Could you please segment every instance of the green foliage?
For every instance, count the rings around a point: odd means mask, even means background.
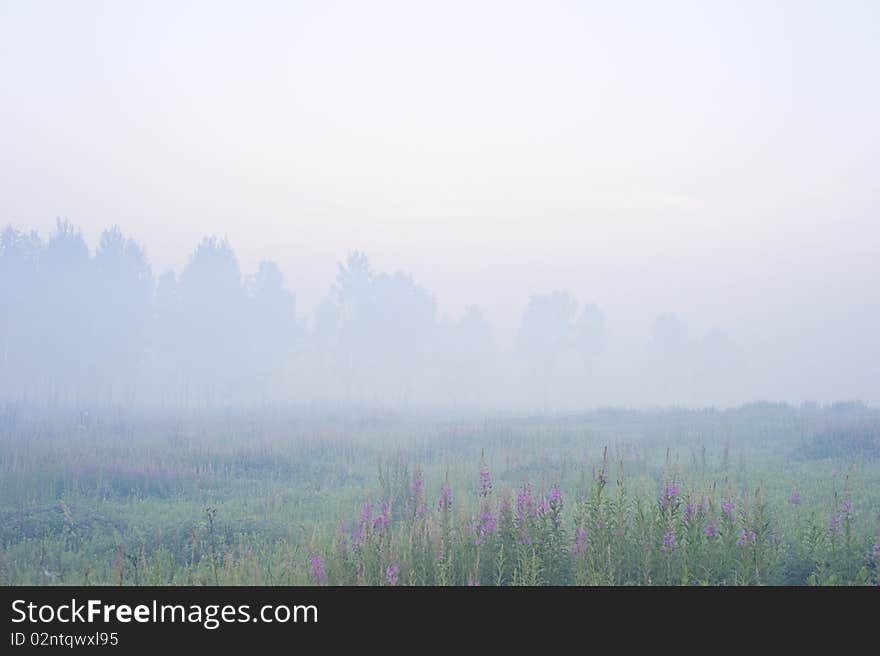
[[[170,424],[132,419],[103,424],[73,437],[62,417],[0,428],[0,580],[5,584],[240,585],[428,585],[873,585],[879,582],[874,546],[880,541],[880,462],[850,450],[828,459],[790,458],[810,431],[809,419],[773,406],[718,413],[596,413],[575,418],[450,422],[439,419],[359,421],[305,419],[285,423],[265,416],[198,417]],[[326,579],[317,582],[309,566],[314,557],[326,564]],[[453,504],[437,504],[442,485],[453,490]],[[423,480],[423,504],[413,498],[413,479]],[[492,486],[482,489],[478,473],[484,468],[492,474]],[[387,503],[388,526],[376,517]],[[370,503],[370,519],[360,517],[364,502]]]

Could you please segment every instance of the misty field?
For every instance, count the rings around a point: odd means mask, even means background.
[[[488,418],[398,415],[270,408],[215,412],[53,411],[6,406],[0,415],[0,574],[3,584],[510,585],[653,585],[878,584],[880,531],[880,411],[857,404],[787,406],[759,404],[731,410],[634,412],[608,409],[580,415]]]

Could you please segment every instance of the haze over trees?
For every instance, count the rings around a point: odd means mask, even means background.
[[[513,345],[501,345],[479,307],[469,307],[457,318],[439,317],[435,296],[405,271],[376,271],[365,253],[354,251],[339,263],[335,281],[312,318],[299,314],[294,293],[277,264],[264,260],[252,274],[242,272],[231,244],[211,236],[198,243],[181,272],[153,272],[143,247],[114,226],[104,231],[93,253],[75,226],[60,220],[48,239],[7,226],[0,236],[0,393],[2,401],[57,405],[107,404],[128,406],[219,407],[229,404],[342,404],[394,408],[519,408],[531,411],[587,408],[605,404],[726,405],[749,401],[747,356],[724,330],[694,336],[674,313],[658,316],[648,339],[638,347],[616,341],[600,308],[561,289],[532,295],[524,307]]]

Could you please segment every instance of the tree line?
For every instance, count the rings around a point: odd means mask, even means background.
[[[625,401],[670,402],[677,400],[713,403],[732,393],[730,385],[740,374],[742,358],[732,341],[721,332],[691,339],[684,324],[673,315],[658,316],[649,343],[636,353],[616,353],[601,310],[593,303],[581,304],[564,290],[534,295],[525,304],[513,346],[500,348],[490,325],[478,307],[468,307],[457,320],[439,318],[435,297],[407,273],[376,271],[364,253],[352,252],[339,264],[334,284],[309,321],[302,317],[277,263],[262,261],[253,274],[244,275],[229,241],[207,236],[196,246],[183,270],[154,276],[143,247],[115,226],[104,231],[93,253],[78,229],[61,219],[48,239],[7,226],[0,236],[0,401],[57,405],[107,404],[196,407],[260,403],[341,403],[395,407],[467,407],[515,405],[532,409],[588,406]]]

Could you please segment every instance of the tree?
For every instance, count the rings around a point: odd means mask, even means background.
[[[283,388],[284,377],[295,346],[301,339],[302,329],[296,317],[295,296],[284,288],[282,272],[274,262],[264,261],[259,264],[256,274],[247,283],[249,312],[247,333],[248,369],[255,388],[259,390],[262,398],[267,399],[272,388]]]
[[[433,296],[404,272],[386,273],[373,270],[366,255],[353,251],[339,267],[336,282],[329,298],[322,304],[316,317],[316,342],[324,349],[332,349],[335,378],[344,380],[345,396],[351,400],[378,400],[387,402],[391,397],[403,402],[411,398],[422,374],[429,372],[426,364],[435,346],[436,334],[436,306]]]
[[[41,253],[40,266],[44,304],[42,321],[33,326],[36,336],[41,342],[42,368],[50,388],[50,397],[53,402],[68,402],[79,403],[89,398],[89,381],[99,345],[95,337],[96,309],[94,290],[94,275],[90,253],[81,233],[68,222],[59,219],[54,233]]]
[[[555,291],[548,294],[533,295],[525,307],[516,339],[516,351],[520,360],[526,367],[526,386],[531,393],[539,395],[543,404],[548,402],[551,383],[560,366],[564,354],[571,351],[574,342],[575,330],[574,325],[578,304],[566,291]]]
[[[232,399],[241,386],[241,373],[244,366],[245,353],[239,346],[245,341],[247,322],[246,296],[237,259],[228,241],[211,237],[201,240],[180,276],[177,292],[179,301],[176,315],[178,322],[173,329],[181,345],[179,355],[186,386],[198,399],[207,404]]]
[[[133,399],[135,383],[141,372],[151,310],[153,290],[153,277],[142,247],[134,241],[125,237],[117,225],[102,233],[94,259],[96,293],[94,334],[99,346],[99,357],[96,363],[100,382],[111,399],[115,391],[124,388],[129,402]]]
[[[44,300],[44,287],[40,278],[39,263],[44,246],[36,232],[22,233],[10,226],[0,232],[0,395],[6,398],[27,399],[29,391],[32,395],[40,377],[40,344],[43,333],[40,324]]]

